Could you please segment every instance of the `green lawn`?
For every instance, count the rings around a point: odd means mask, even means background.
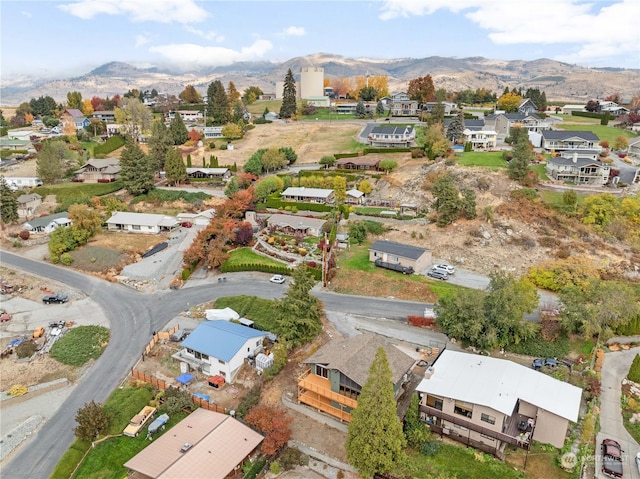
[[[628,138],[634,138],[638,136],[632,132],[608,126],[605,126],[598,124],[565,125],[561,124],[557,125],[559,129],[570,131],[590,131],[597,135],[600,140],[607,140],[612,148],[616,137],[620,136],[624,136]]]
[[[275,266],[282,266],[283,263],[256,253],[252,249],[247,247],[248,248],[239,248],[231,252],[229,257],[225,263],[226,266],[230,266],[250,264],[255,264]]]
[[[549,180],[549,178],[546,173],[546,166],[543,164],[538,164],[536,165],[531,165],[530,167],[533,171],[537,172],[541,180]]]
[[[478,166],[490,169],[495,170],[507,167],[507,162],[503,159],[502,152],[464,152],[457,154],[456,159],[457,163],[462,166]]]
[[[563,200],[564,192],[558,192],[546,190],[539,190],[538,195],[543,199],[544,203],[550,206],[560,206],[564,205]],[[577,196],[577,206],[580,206],[586,197],[586,195],[582,195],[578,193]]]
[[[279,327],[274,318],[273,309],[274,311],[274,300],[269,300],[252,296],[240,295],[242,296],[220,297],[215,302],[215,307],[220,309],[228,307],[232,308],[241,316],[254,321],[256,328],[261,330],[274,332],[279,335]],[[287,287],[285,283],[282,288]]]
[[[106,328],[101,326],[89,325],[91,326],[79,326],[71,329],[55,343],[51,349],[50,354],[53,358],[64,364],[75,366],[81,366],[91,359],[95,359],[99,358],[109,342],[110,331]]]
[[[558,114],[554,114],[550,116],[561,119],[565,122],[570,123],[598,124],[600,124],[600,119],[596,118],[584,117],[580,116],[568,115]]]
[[[43,198],[47,195],[51,194],[56,195],[56,199],[58,203],[63,204],[82,203],[94,196],[101,196],[109,194],[122,189],[123,185],[122,180],[109,183],[65,183],[43,186],[34,188],[33,192],[40,194]]]

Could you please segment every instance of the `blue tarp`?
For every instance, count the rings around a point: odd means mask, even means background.
[[[176,382],[177,381],[182,384],[185,385],[189,382],[194,379],[194,376],[191,375],[187,373],[184,373],[182,374],[176,378]]]
[[[201,393],[195,392],[194,395],[195,396],[208,402],[210,399],[210,395],[206,395]]]

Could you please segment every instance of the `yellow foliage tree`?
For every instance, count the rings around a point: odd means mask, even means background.
[[[507,113],[511,113],[516,112],[523,98],[514,93],[509,92],[504,94],[498,99],[497,103],[498,109],[503,110]]]
[[[94,109],[90,99],[85,99],[82,104],[82,111],[84,115],[90,115],[94,113]]]

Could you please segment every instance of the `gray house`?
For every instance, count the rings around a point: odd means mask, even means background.
[[[18,207],[17,210],[19,217],[25,217],[32,216],[35,212],[38,206],[42,203],[42,196],[36,193],[26,194],[20,195],[17,199],[17,203]]]
[[[411,267],[417,272],[425,270],[432,262],[432,253],[430,250],[410,245],[390,241],[378,240],[369,249],[369,259],[372,263],[378,260],[389,263],[398,264],[407,267]]]
[[[574,131],[552,130],[544,130],[542,133],[542,146],[545,150],[549,151],[553,150],[559,152],[566,150],[600,150],[599,141],[599,137],[591,131]]]

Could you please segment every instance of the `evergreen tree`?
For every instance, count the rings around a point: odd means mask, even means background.
[[[289,69],[285,77],[283,92],[283,99],[279,114],[281,118],[290,118],[295,116],[297,108],[297,97],[295,81],[291,69]]]
[[[210,160],[210,167],[213,168],[218,168],[219,166],[218,160],[217,156],[213,155],[211,155]]]
[[[432,193],[435,199],[434,207],[438,214],[437,226],[445,226],[453,222],[459,217],[460,205],[459,192],[454,183],[452,176],[448,174],[442,176],[433,183]]]
[[[303,262],[292,273],[293,278],[287,291],[274,310],[276,320],[280,326],[280,330],[283,331],[282,336],[294,347],[304,344],[318,335],[322,330],[322,310],[318,299],[309,293],[316,282],[306,270],[306,266]]]
[[[209,85],[207,92],[207,114],[214,125],[224,125],[230,122],[231,116],[229,99],[222,83],[220,80],[216,80]]]
[[[529,164],[535,157],[534,153],[530,148],[528,139],[526,140],[520,139],[515,145],[512,151],[513,156],[508,165],[508,172],[509,178],[520,182],[527,174],[530,169]]]
[[[190,154],[187,155],[186,163],[188,168],[191,168],[192,166],[192,159]]]
[[[268,150],[264,149],[260,149],[253,153],[244,166],[244,170],[246,173],[250,173],[256,176],[260,176],[263,173],[262,155]]]
[[[120,157],[120,165],[121,169],[120,174],[123,181],[124,187],[129,193],[135,196],[148,193],[154,186],[154,168],[151,160],[140,148],[135,142],[129,139]]]
[[[404,449],[406,443],[401,424],[396,413],[396,405],[393,388],[392,375],[384,348],[379,348],[369,370],[368,378],[358,398],[358,405],[352,412],[352,420],[349,425],[346,446],[347,455],[350,464],[354,466],[363,477],[370,477],[377,472],[383,473],[391,471],[393,467],[404,459]]]
[[[4,177],[0,175],[0,208],[1,218],[3,223],[12,223],[18,219],[17,204],[17,200],[15,194],[10,188]]]
[[[169,128],[170,133],[173,140],[173,145],[183,145],[188,139],[188,132],[186,127],[182,119],[180,113],[176,112],[174,117],[171,121]]]
[[[443,103],[438,103],[432,107],[431,113],[427,119],[427,125],[440,124],[444,124],[444,119],[445,109]],[[458,116],[454,120],[458,120]]]
[[[457,116],[452,119],[447,128],[446,137],[453,142],[455,142],[461,138],[462,138],[464,129],[464,116],[461,110]]]
[[[383,101],[378,101],[376,107],[376,114],[380,116],[384,114],[385,110],[384,111],[384,106],[382,102]]]
[[[636,383],[640,383],[640,355],[636,354],[633,361],[627,376],[628,379]]]
[[[240,94],[237,89],[233,81],[230,81],[228,85],[227,91],[227,95],[229,103],[229,104],[233,105],[237,104],[235,103],[240,100]]]
[[[168,180],[176,185],[187,179],[187,172],[180,151],[173,146],[167,153],[165,161],[165,173]]]
[[[148,140],[149,155],[156,169],[160,172],[164,167],[164,162],[168,151],[174,144],[173,136],[169,130],[162,121],[153,122],[151,134]]]
[[[476,218],[477,214],[476,207],[476,197],[475,193],[473,189],[468,188],[463,190],[463,198],[461,202],[461,207],[462,213],[466,219],[472,219]]]
[[[362,100],[361,100],[356,104],[355,113],[356,118],[364,118],[366,115],[366,109],[364,104]]]
[[[412,395],[410,405],[404,418],[403,426],[403,430],[409,446],[419,450],[430,437],[430,430],[420,418],[419,403],[419,397],[417,393]]]

